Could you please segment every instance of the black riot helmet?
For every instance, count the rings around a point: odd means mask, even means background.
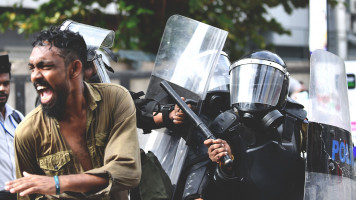
[[[231,105],[238,109],[240,111],[251,113],[256,113],[281,108],[285,105],[286,99],[288,94],[289,74],[287,71],[285,62],[276,54],[265,50],[261,50],[249,54],[243,57],[239,60],[233,63],[230,67],[230,93]]]

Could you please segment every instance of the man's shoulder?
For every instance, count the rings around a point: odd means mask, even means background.
[[[99,91],[103,91],[107,92],[114,91],[120,92],[129,93],[127,89],[124,87],[118,84],[112,83],[89,83],[91,86],[99,90]]]
[[[120,102],[124,99],[128,100],[132,100],[130,92],[124,87],[118,84],[112,83],[92,83],[94,84],[90,84],[90,85],[96,92],[100,94],[102,100],[103,99],[105,101],[110,101]],[[95,92],[91,93],[95,96]]]
[[[110,110],[114,112],[125,113],[123,112],[131,113],[135,112],[135,107],[134,102],[129,91],[124,87],[120,85],[113,83],[96,83],[90,85],[100,94],[100,98],[102,102],[99,106],[106,107]]]

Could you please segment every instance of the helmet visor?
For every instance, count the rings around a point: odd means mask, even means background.
[[[239,66],[232,69],[231,72],[230,86],[231,102],[232,105],[236,104],[237,108],[244,111],[258,111],[258,109],[265,109],[272,106],[276,106],[278,102],[280,95],[284,78],[284,73],[276,68],[267,65],[261,64],[247,64]]]

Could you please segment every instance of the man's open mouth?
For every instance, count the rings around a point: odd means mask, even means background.
[[[37,85],[36,88],[37,91],[40,96],[41,102],[42,104],[46,104],[50,102],[53,97],[53,93],[54,94],[52,89],[46,86],[41,85]]]

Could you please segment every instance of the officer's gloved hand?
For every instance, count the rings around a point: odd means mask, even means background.
[[[214,140],[212,139],[208,139],[204,141],[204,143],[208,148],[208,154],[210,159],[214,162],[219,163],[217,164],[222,163],[221,160],[222,157],[226,155],[229,155],[232,159],[233,157],[230,146],[229,145],[225,140],[219,139]]]
[[[157,126],[169,128],[173,128],[177,126],[175,125],[180,125],[184,123],[185,121],[185,113],[180,109],[178,105],[175,105],[173,110],[169,112],[166,112],[166,110],[162,111],[162,113],[156,114],[154,112],[153,116],[154,122],[155,122]],[[185,100],[184,97],[182,97],[180,98],[184,101]],[[191,109],[191,105],[189,103],[188,105]]]
[[[185,119],[185,113],[181,110],[177,104],[176,103],[174,110],[171,111],[169,115],[169,117],[173,122],[173,123],[177,125],[182,124],[184,123]],[[191,109],[191,105],[189,104],[188,105]],[[184,100],[184,97],[182,97],[182,100]]]

